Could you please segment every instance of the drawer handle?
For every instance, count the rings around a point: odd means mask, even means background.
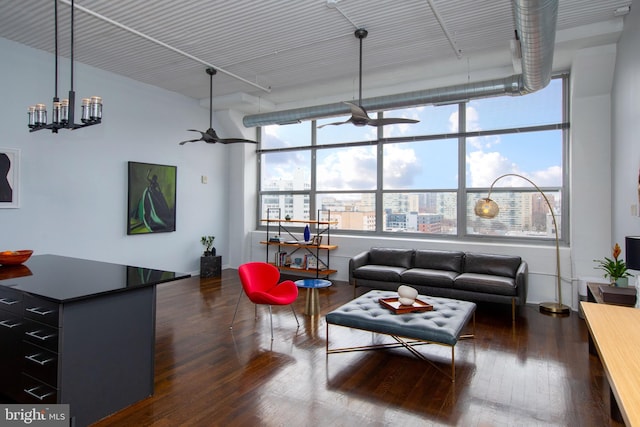
[[[38,339],[42,341],[45,341],[57,335],[54,333],[55,334],[43,335],[45,336],[37,335],[41,332],[43,331],[39,330],[36,330],[38,331],[32,331],[26,332],[26,334],[34,338]]]
[[[50,358],[42,360],[38,360],[37,357],[42,356],[42,353],[36,353],[36,354],[25,356],[26,359],[43,366],[50,362],[54,360],[54,358]]]
[[[37,395],[34,391],[41,387],[40,386],[36,386],[36,387],[29,389],[24,389],[25,392],[30,395],[42,401],[43,400],[48,397],[54,394],[54,391],[51,391],[42,395]]]
[[[54,310],[40,311],[42,309],[39,307],[36,307],[32,308],[27,308],[26,311],[43,316],[47,315],[54,312]]]
[[[2,320],[4,321],[0,321],[0,325],[1,325],[10,329],[11,329],[22,324],[19,322],[12,324],[11,324],[9,320]]]
[[[0,298],[0,303],[7,305],[11,305],[19,303],[19,300],[12,300],[5,298]]]

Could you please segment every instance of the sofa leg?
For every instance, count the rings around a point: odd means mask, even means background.
[[[516,319],[516,307],[515,298],[512,298],[512,323],[515,323]]]

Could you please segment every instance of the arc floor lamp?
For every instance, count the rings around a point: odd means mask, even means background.
[[[495,179],[490,187],[487,197],[479,200],[476,204],[474,210],[476,215],[482,218],[491,219],[495,218],[499,212],[499,207],[497,203],[490,198],[493,188],[497,181],[509,176],[521,178],[531,184],[543,197],[551,213],[555,235],[556,257],[556,270],[557,286],[558,302],[544,302],[539,305],[540,312],[547,314],[570,315],[570,307],[562,303],[562,296],[560,267],[559,242],[558,229],[554,211],[547,197],[541,189],[532,181],[524,176],[513,173],[509,173],[500,176]]]

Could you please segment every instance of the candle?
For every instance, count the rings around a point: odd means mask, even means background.
[[[28,126],[29,128],[33,128],[36,126],[35,123],[36,116],[35,109],[36,109],[35,105],[33,105],[28,107]]]
[[[41,126],[46,125],[47,120],[47,116],[46,105],[44,104],[36,104],[35,109],[35,125],[37,126]]]
[[[90,99],[88,98],[83,98],[82,101],[81,120],[84,124],[90,121]]]
[[[67,99],[62,99],[60,103],[60,123],[65,125],[68,124],[69,110],[69,100]]]
[[[52,122],[55,124],[59,124],[60,123],[61,103],[59,102],[53,102]]]
[[[90,99],[90,119],[93,120],[97,120],[101,119],[102,115],[102,98],[98,96],[92,96]]]

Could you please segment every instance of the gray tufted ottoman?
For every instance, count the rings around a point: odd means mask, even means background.
[[[455,345],[460,338],[473,337],[473,334],[467,335],[461,335],[463,328],[473,318],[473,329],[475,329],[475,303],[445,298],[433,297],[419,295],[418,299],[433,305],[434,310],[416,313],[396,314],[380,305],[379,298],[398,297],[398,292],[373,290],[355,299],[331,312],[326,315],[327,331],[326,352],[331,353],[403,346],[419,358],[428,361],[424,356],[415,349],[414,345],[434,343],[451,347],[451,381],[455,382]],[[389,335],[395,339],[396,343],[356,347],[329,349],[329,324],[336,325]],[[402,338],[407,338],[413,341],[406,341]]]

